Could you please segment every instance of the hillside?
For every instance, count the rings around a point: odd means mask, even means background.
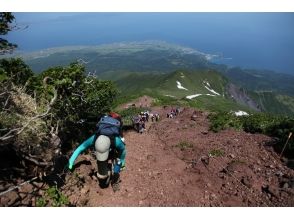
[[[183,90],[174,92],[169,90],[169,82],[160,82],[165,79],[161,74],[169,74],[179,69],[191,71],[200,70],[208,70],[213,69],[225,76],[229,82],[240,88],[245,89],[246,98],[237,99],[232,98],[241,105],[245,105],[255,110],[260,110],[276,114],[282,114],[293,115],[294,111],[292,107],[294,104],[294,76],[266,70],[243,69],[238,67],[227,67],[229,66],[214,63],[214,59],[219,57],[215,55],[206,54],[191,48],[184,47],[160,41],[144,41],[140,42],[130,42],[118,43],[95,46],[78,46],[54,48],[30,53],[16,55],[23,57],[27,64],[32,68],[34,72],[39,73],[53,66],[65,66],[74,61],[79,61],[85,65],[86,71],[94,73],[101,79],[112,80],[116,81],[122,92],[131,95],[141,93],[144,88],[144,93],[157,93],[157,95],[184,96],[194,95],[204,91],[194,89],[195,93],[189,94]],[[214,87],[223,84],[223,78],[218,84],[216,81]],[[188,80],[181,79],[190,87]],[[203,87],[195,85],[197,89]],[[219,89],[224,92],[224,87]],[[261,99],[264,95],[267,99]],[[165,94],[170,91],[172,94]],[[200,97],[202,100],[206,98]],[[192,78],[193,83],[196,83]],[[202,83],[202,80],[197,83]]]
[[[145,41],[141,42],[117,43],[107,45],[93,46],[83,46],[69,47],[53,48],[37,52],[20,55],[32,69],[35,72],[39,73],[52,66],[63,66],[78,60],[84,63],[86,66],[87,71],[96,71],[97,75],[103,75],[103,73],[110,71],[123,71],[154,72],[169,72],[181,68],[187,68],[191,69],[207,67],[207,61],[208,55],[192,49],[159,41]]]
[[[121,95],[124,101],[129,96],[131,99],[135,93],[137,97],[143,94],[147,94],[160,100],[167,103],[181,103],[181,104],[208,110],[219,111],[241,110],[246,111],[260,111],[257,107],[256,103],[242,92],[236,89],[233,92],[229,87],[229,80],[223,76],[219,72],[212,70],[201,70],[195,71],[179,70],[168,74],[136,74],[134,73],[121,78],[116,82],[121,91]]]
[[[127,156],[126,169],[122,173],[121,191],[114,193],[110,187],[105,189],[99,188],[95,176],[96,162],[91,152],[81,155],[76,162],[75,170],[71,173],[61,173],[58,178],[63,178],[60,191],[67,198],[71,206],[174,206],[262,206],[266,207],[285,206],[294,206],[293,189],[294,171],[285,166],[271,147],[271,138],[264,135],[247,133],[230,129],[215,133],[209,130],[209,123],[207,117],[207,112],[197,111],[196,121],[189,119],[195,109],[185,108],[175,119],[165,118],[166,113],[170,111],[171,107],[151,107],[153,112],[159,113],[162,119],[158,122],[148,122],[146,131],[142,134],[129,130],[125,132],[125,136],[127,148]],[[49,198],[45,191],[48,187],[41,182],[35,181],[0,197],[0,206],[33,206],[42,204],[40,198]],[[138,105],[143,101],[147,102],[142,104],[150,107],[150,99],[145,97],[144,99],[131,102]]]

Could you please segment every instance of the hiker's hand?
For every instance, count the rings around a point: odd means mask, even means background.
[[[122,160],[121,165],[121,166],[120,170],[122,170],[120,171],[125,170],[125,161]]]
[[[68,164],[68,168],[71,172],[73,169],[73,164],[68,163],[70,164]]]

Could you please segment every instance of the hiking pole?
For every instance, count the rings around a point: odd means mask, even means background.
[[[1,196],[9,192],[19,188],[22,186],[35,180],[39,178],[37,177],[35,177],[22,183],[16,186],[12,187],[7,190],[0,193],[0,197]]]
[[[292,132],[290,132],[287,140],[284,146],[280,155],[280,160],[285,149],[288,142],[292,135]]]

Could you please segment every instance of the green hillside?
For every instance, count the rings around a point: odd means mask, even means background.
[[[234,83],[240,86],[249,90],[256,91],[270,91],[286,95],[294,96],[294,76],[286,74],[278,73],[272,71],[264,70],[252,70],[237,68],[231,68],[225,71],[222,71],[223,74]]]
[[[65,66],[74,61],[78,61],[84,64],[87,72],[95,73],[99,79],[112,80],[116,82],[121,91],[121,96],[129,96],[133,97],[142,94],[152,94],[153,96],[170,97],[179,100],[191,95],[202,94],[190,100],[193,101],[212,98],[222,100],[221,97],[213,96],[208,95],[217,95],[208,90],[210,89],[223,96],[232,97],[226,90],[226,86],[229,82],[243,89],[251,96],[243,98],[243,102],[237,101],[244,104],[248,99],[252,99],[257,103],[263,111],[279,114],[294,114],[293,102],[294,96],[294,76],[266,70],[261,70],[243,69],[236,67],[230,68],[225,65],[215,64],[208,55],[193,49],[157,41],[145,41],[143,42],[117,43],[105,45],[93,46],[80,46],[53,48],[21,55],[34,72],[39,73],[48,68],[54,66]],[[184,75],[181,75],[180,69],[185,70]],[[179,85],[186,89],[178,89]],[[209,89],[205,88],[206,85]]]
[[[251,92],[250,95],[259,105],[260,107],[270,113],[284,115],[294,115],[294,98],[290,96],[282,95],[278,95],[272,92],[266,91],[262,92]]]
[[[236,111],[241,110],[249,112],[250,110],[247,106],[241,105],[235,102],[227,96],[226,87],[228,80],[219,73],[212,70],[195,71],[179,70],[168,74],[136,74],[134,73],[126,76],[116,81],[117,84],[121,92],[120,97],[124,101],[133,99],[146,94],[156,99],[156,103],[162,105],[178,105],[196,107],[204,110],[219,111]],[[200,95],[194,98],[186,98],[196,94]]]

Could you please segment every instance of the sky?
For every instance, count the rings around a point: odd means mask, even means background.
[[[150,40],[161,40],[170,43],[193,48],[205,53],[218,54],[226,58],[220,61],[230,66],[239,66],[243,68],[268,69],[280,72],[294,74],[294,13],[287,13],[283,12],[279,13],[228,13],[222,12],[215,13],[193,12],[171,13],[173,12],[121,13],[100,12],[92,13],[75,13],[69,12],[65,13],[55,12],[53,13],[23,12],[14,13],[17,23],[21,26],[29,26],[25,29],[11,32],[5,37],[11,42],[16,43],[21,51],[33,51],[53,47],[72,45],[96,45],[117,42],[124,42]]]

